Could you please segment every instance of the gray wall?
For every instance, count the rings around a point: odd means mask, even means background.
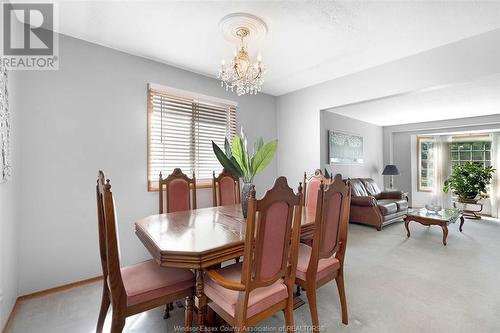
[[[326,110],[321,112],[320,117],[320,148],[321,164],[322,168],[328,164],[328,130],[336,130],[355,134],[363,136],[364,146],[364,162],[362,165],[346,164],[339,164],[329,165],[328,167],[334,174],[341,173],[344,178],[367,177],[373,178],[381,187],[383,186],[381,173],[383,169],[383,154],[382,137],[383,131],[381,126],[379,126],[347,117]]]
[[[424,192],[417,192],[416,183],[416,136],[424,134],[442,134],[469,131],[479,131],[500,129],[500,113],[496,115],[428,122],[391,126],[387,126],[383,128],[384,163],[394,162],[398,167],[401,174],[394,177],[395,187],[409,192],[410,196],[410,203],[415,206],[421,206],[431,200],[431,194]]]
[[[18,295],[18,269],[17,244],[18,238],[17,233],[19,222],[18,213],[19,201],[17,196],[19,192],[18,188],[20,181],[20,176],[18,159],[19,151],[19,118],[16,105],[16,96],[17,89],[15,72],[9,72],[9,83],[8,87],[9,93],[11,116],[11,145],[13,174],[11,179],[5,183],[0,184],[0,329],[2,328],[11,311],[16,299]]]
[[[497,29],[404,58],[296,91],[277,97],[278,137],[281,143],[278,152],[278,174],[286,176],[293,180],[300,180],[304,170],[314,170],[320,162],[320,155],[316,148],[320,143],[320,110],[326,110],[335,107],[382,97],[460,82],[467,82],[500,71],[500,43],[496,42],[500,39],[500,29]]]
[[[252,141],[258,135],[267,140],[276,138],[275,97],[263,94],[241,97],[225,92],[217,80],[173,67],[65,36],[60,36],[60,69],[56,71],[19,72],[20,99],[17,107],[22,125],[21,158],[18,174],[22,175],[21,190],[23,203],[19,225],[19,292],[23,294],[60,285],[101,274],[97,242],[97,225],[95,207],[95,183],[98,169],[103,169],[112,182],[116,201],[123,266],[150,257],[134,233],[134,220],[157,212],[157,193],[148,193],[146,174],[147,142],[146,83],[151,82],[212,96],[238,101],[238,125],[244,127]],[[276,176],[276,164],[274,161],[255,182],[260,193],[271,186]],[[211,189],[202,189],[199,194],[199,207],[211,205]]]

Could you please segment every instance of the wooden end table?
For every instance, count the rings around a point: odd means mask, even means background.
[[[407,237],[410,237],[409,224],[410,221],[414,221],[426,226],[437,225],[441,227],[443,231],[443,245],[447,246],[448,225],[455,222],[460,218],[460,224],[459,229],[462,233],[462,227],[464,223],[464,217],[462,213],[459,209],[454,208],[450,209],[444,209],[436,213],[431,213],[424,208],[422,209],[409,209],[407,214],[404,220],[407,233]]]
[[[456,206],[462,206],[461,209],[463,213],[463,215],[471,219],[481,219],[481,216],[477,213],[481,213],[483,209],[483,205],[482,198],[477,198],[479,199],[458,199],[457,201],[453,201],[453,204],[454,208],[459,208]],[[475,207],[470,207],[476,209],[469,209],[468,205],[477,206]]]

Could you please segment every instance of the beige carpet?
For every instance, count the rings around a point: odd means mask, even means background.
[[[417,223],[410,223],[411,238],[407,239],[403,224],[399,223],[386,227],[380,232],[368,227],[357,225],[350,225],[345,273],[349,314],[349,326],[341,324],[338,297],[334,282],[320,289],[318,298],[321,324],[326,332],[408,333],[412,332],[433,333],[451,332],[456,333],[483,333],[500,332],[500,224],[497,220],[484,219],[479,221],[466,220],[462,234],[458,230],[458,224],[450,225],[447,247],[441,244],[442,232],[439,227],[425,227]],[[19,333],[89,333],[94,332],[99,306],[101,286],[95,284],[20,303],[9,331]],[[162,320],[162,308],[127,319],[125,332],[175,332],[175,326],[183,324],[183,309],[172,311],[172,318],[166,321]],[[281,312],[263,323],[260,332],[276,331],[284,324]],[[306,304],[295,312],[295,324],[303,327],[310,324],[309,309]],[[105,332],[109,332],[109,314]]]

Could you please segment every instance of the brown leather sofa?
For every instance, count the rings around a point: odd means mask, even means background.
[[[386,225],[395,222],[402,221],[408,209],[408,202],[403,193],[399,191],[392,191],[382,192],[373,179],[369,178],[354,178],[349,180],[351,184],[351,196],[350,222],[365,224],[376,227],[379,231]]]

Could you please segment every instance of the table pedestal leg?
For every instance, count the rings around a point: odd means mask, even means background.
[[[407,216],[404,220],[406,231],[407,229],[407,237],[410,237],[409,224],[410,220]]]
[[[205,326],[206,310],[206,303],[207,301],[204,292],[203,269],[196,269],[196,295],[197,299],[198,311],[197,321],[199,330],[203,331]]]
[[[443,245],[447,245],[446,239],[447,239],[448,232],[448,228],[446,224],[444,224],[442,225],[443,233]]]
[[[462,228],[464,223],[464,219],[463,214],[460,218],[460,220],[459,231],[462,232]]]

